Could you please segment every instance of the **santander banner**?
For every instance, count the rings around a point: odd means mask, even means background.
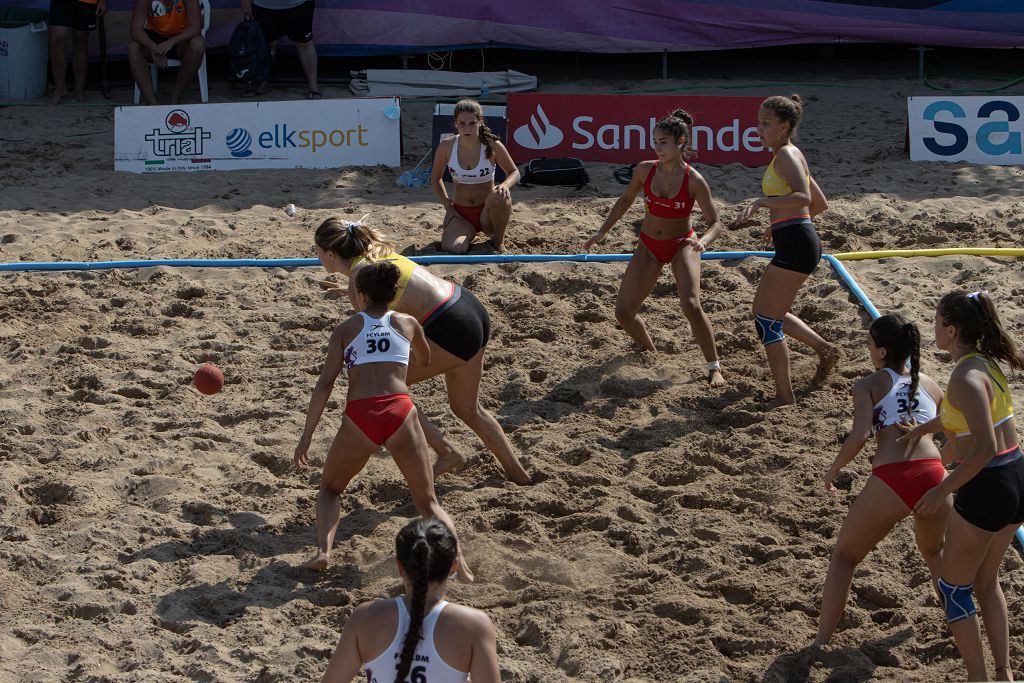
[[[538,157],[575,157],[587,161],[631,163],[654,158],[652,135],[657,121],[677,108],[683,108],[694,116],[691,145],[695,154],[693,161],[717,165],[737,163],[752,167],[768,165],[772,155],[762,144],[756,130],[760,97],[742,97],[651,95],[558,94],[513,93],[508,95],[508,130],[512,132],[506,142],[513,158],[519,162]]]

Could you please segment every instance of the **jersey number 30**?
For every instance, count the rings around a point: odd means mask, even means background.
[[[387,338],[379,339],[374,339],[367,339],[368,353],[374,353],[378,352],[386,353],[390,348],[390,342]]]

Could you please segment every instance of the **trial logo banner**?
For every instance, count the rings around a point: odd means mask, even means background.
[[[292,168],[334,168],[348,166],[384,165],[395,167],[400,166],[400,105],[397,97],[328,100],[119,107],[115,110],[115,171],[143,172]]]
[[[1024,165],[1022,148],[1024,96],[968,96],[964,97],[908,97],[908,112],[911,161],[963,161],[988,165]]]
[[[695,154],[691,161],[707,164],[739,163],[748,166],[765,166],[771,161],[771,152],[763,146],[757,132],[757,114],[762,98],[672,95],[539,94],[531,93],[513,93],[508,96],[509,148],[514,159],[570,156],[587,161],[631,163],[657,158],[653,149],[653,134],[656,123],[675,109],[683,108],[693,116],[691,148]]]

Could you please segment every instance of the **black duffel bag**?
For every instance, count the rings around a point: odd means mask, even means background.
[[[519,185],[574,186],[578,189],[589,182],[589,177],[580,159],[574,157],[552,158],[543,157],[532,160],[525,165],[519,181]]]

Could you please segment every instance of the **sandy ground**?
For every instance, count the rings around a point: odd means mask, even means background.
[[[849,606],[832,645],[812,659],[793,654],[812,639],[828,555],[846,510],[868,476],[870,447],[839,479],[839,493],[824,494],[820,480],[850,422],[850,386],[870,370],[865,347],[866,315],[824,264],[799,296],[794,311],[843,348],[844,362],[825,386],[810,386],[814,357],[793,345],[798,406],[765,412],[772,385],[748,310],[764,262],[752,259],[736,265],[704,264],[703,301],[715,328],[729,387],[709,391],[670,276],[665,274],[644,309],[661,353],[639,357],[613,319],[613,303],[623,267],[587,264],[452,266],[434,269],[472,289],[489,308],[495,325],[481,396],[505,427],[538,483],[522,488],[507,483],[476,437],[450,414],[437,380],[415,387],[415,401],[472,457],[469,466],[436,482],[443,504],[457,522],[478,582],[452,587],[451,598],[486,610],[497,625],[503,681],[955,680],[963,671],[905,522],[858,569]],[[310,680],[320,675],[347,615],[362,600],[397,593],[392,536],[415,513],[398,470],[386,455],[374,458],[345,494],[333,568],[321,575],[293,568],[312,548],[318,467],[296,472],[289,464],[330,330],[346,312],[318,291],[319,270],[205,270],[150,268],[115,272],[2,274],[0,293],[0,679],[33,681]],[[112,172],[113,112],[105,108],[25,108],[0,109],[5,149],[0,159],[0,261],[312,256],[311,230],[329,215],[369,216],[409,253],[436,253],[441,212],[428,189],[396,188],[397,171],[384,168],[137,176]],[[908,81],[847,79],[850,89],[803,88],[810,105],[800,143],[832,205],[818,224],[827,251],[950,246],[1019,246],[1024,214],[1024,169],[910,163],[902,149]],[[849,268],[880,309],[901,311],[922,323],[925,369],[944,384],[950,365],[934,349],[930,321],[934,301],[952,286],[992,291],[1012,333],[1024,342],[1024,262],[998,258],[949,258],[855,262]],[[587,188],[521,188],[507,245],[512,253],[576,253],[621,191],[609,165],[594,164]],[[760,171],[735,166],[701,167],[727,219],[759,189]],[[1011,550],[1003,566],[1014,664],[1024,664],[1024,578],[1020,557]],[[429,104],[405,106],[406,169],[428,149]],[[205,361],[223,368],[228,384],[219,395],[204,398],[191,387],[192,372]],[[631,251],[643,211],[639,201],[603,247],[610,252]],[[310,450],[321,460],[344,408],[340,383]],[[717,249],[758,249],[758,228],[723,235]],[[622,83],[586,81],[547,87],[551,91],[621,91]],[[1017,405],[1024,405],[1024,380],[1011,379]],[[293,219],[280,210],[289,201],[300,207]]]

